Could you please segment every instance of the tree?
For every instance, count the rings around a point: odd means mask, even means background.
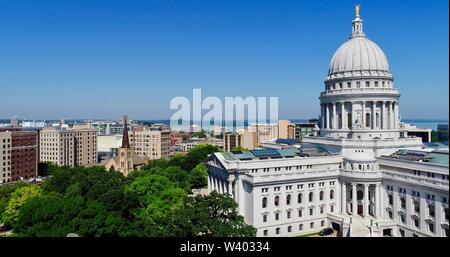
[[[49,162],[39,162],[38,165],[38,175],[41,176],[47,176],[49,175],[50,167],[55,165]]]
[[[181,167],[183,170],[190,171],[194,168],[200,163],[205,161],[208,155],[209,155],[215,152],[219,152],[221,150],[216,146],[211,145],[207,144],[203,144],[205,145],[199,145],[190,150],[188,154],[186,156],[186,160],[182,167]]]
[[[73,232],[69,226],[70,221],[75,217],[83,207],[81,198],[72,198],[66,201],[59,194],[51,193],[50,194],[39,196],[31,199],[25,204],[21,208],[17,221],[14,225],[14,233],[18,236],[57,236],[61,237],[67,234]]]
[[[12,225],[16,221],[19,214],[19,210],[30,198],[41,195],[42,191],[40,187],[32,185],[21,187],[13,192],[9,201],[4,211],[2,220],[8,225]]]
[[[21,187],[27,186],[27,183],[20,181],[19,182],[2,186],[0,186],[0,224],[4,222],[3,219],[3,214],[11,198],[11,194],[16,190]]]
[[[184,208],[180,208],[171,215],[166,228],[167,235],[171,236],[184,237],[252,237],[256,235],[256,229],[250,225],[246,224],[243,217],[238,214],[237,205],[234,200],[227,196],[214,192],[207,196],[197,196],[186,201]]]
[[[206,138],[206,132],[203,130],[202,129],[201,132],[199,132],[195,135],[199,138]]]
[[[138,201],[138,205],[133,214],[138,218],[146,221],[153,225],[157,224],[161,220],[165,218],[170,212],[183,206],[183,199],[187,196],[187,192],[179,187],[167,177],[157,174],[146,173],[141,176],[137,177],[129,184],[125,186],[125,195],[136,197]]]
[[[237,147],[233,147],[231,150],[231,152],[239,152],[248,151],[248,149],[241,146],[235,146]]]
[[[190,180],[191,188],[202,188],[206,186],[207,184],[208,174],[206,166],[203,162],[200,162],[195,168],[191,170],[189,178]]]

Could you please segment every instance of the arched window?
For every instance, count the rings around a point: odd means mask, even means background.
[[[432,203],[428,204],[428,206],[429,216],[434,217],[435,215],[435,208],[434,204],[430,204]]]
[[[357,200],[362,200],[364,198],[364,194],[362,190],[357,190]]]
[[[333,200],[334,198],[334,190],[331,190],[330,193],[330,199]]]
[[[418,213],[420,212],[420,202],[418,200],[414,200],[413,203],[414,207],[414,211]]]
[[[276,196],[274,200],[274,202],[275,206],[279,206],[279,196]]]
[[[267,197],[263,197],[262,202],[262,208],[266,208],[267,206]]]
[[[400,200],[401,204],[401,208],[404,209],[406,208],[406,199],[403,197],[401,197]]]
[[[322,201],[323,201],[324,196],[324,192],[322,191],[320,191],[319,196],[319,200]]]
[[[366,127],[370,127],[370,114],[368,113],[366,113],[365,118],[365,125]]]
[[[309,195],[309,202],[312,202],[313,200],[313,192],[310,192]]]
[[[302,203],[302,195],[300,192],[298,195],[298,203]]]
[[[286,204],[289,205],[290,205],[291,201],[291,195],[287,195],[286,198]]]

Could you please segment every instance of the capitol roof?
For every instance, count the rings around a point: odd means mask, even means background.
[[[352,23],[352,33],[349,40],[339,47],[333,56],[329,66],[328,76],[327,79],[344,78],[363,76],[380,76],[390,78],[392,78],[387,59],[382,49],[375,43],[367,38],[363,30],[363,21],[360,17],[358,8],[355,18]]]
[[[228,152],[221,153],[223,157],[227,160],[239,160],[243,161],[247,160],[264,159],[278,159],[282,158],[305,157],[309,157],[328,156],[333,154],[328,152],[324,149],[318,146],[309,145],[300,149],[293,148],[285,149],[256,149],[248,151]]]
[[[449,152],[439,151],[435,150],[430,152],[422,151],[410,150],[402,149],[386,157],[401,160],[419,162],[429,163],[441,165],[449,166]]]

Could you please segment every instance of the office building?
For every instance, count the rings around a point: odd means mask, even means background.
[[[49,127],[41,128],[39,137],[40,161],[43,162],[50,162],[60,166],[68,166],[72,167],[77,166],[90,166],[98,162],[97,141],[97,130],[92,128],[88,125],[75,125],[71,128]]]
[[[37,132],[29,131],[23,131],[17,128],[2,128],[0,131],[0,184],[5,183],[23,180],[28,180],[37,177],[38,169],[38,136]]]

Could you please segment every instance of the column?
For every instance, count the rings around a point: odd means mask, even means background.
[[[219,187],[218,180],[216,176],[214,176],[214,190],[217,192],[219,192]]]
[[[232,188],[232,181],[230,180],[229,179],[227,184],[228,188],[228,193],[232,196],[233,195]]]
[[[396,105],[395,107],[395,102],[392,102],[392,127],[390,128],[395,129],[396,113],[395,109]]]
[[[211,177],[208,173],[208,193],[211,193],[212,188],[210,187],[212,186],[211,181]]]
[[[426,231],[426,227],[425,218],[427,215],[427,205],[426,201],[424,197],[420,197],[419,199],[420,209],[419,220],[420,218],[420,230],[425,231]]]
[[[321,190],[319,190],[319,186],[316,184],[314,188],[314,196],[313,200],[314,206],[313,216],[315,217],[319,217],[321,215],[320,212],[320,208],[321,204],[319,196],[319,194]]]
[[[347,116],[345,108],[345,102],[341,102],[341,121],[342,125],[341,127],[342,129],[346,129],[347,127],[347,125],[345,121],[346,121],[346,116]]]
[[[399,128],[400,119],[399,112],[399,106],[397,100],[395,103],[395,120],[394,124],[395,128]]]
[[[381,184],[377,183],[375,189],[375,202],[374,200],[375,208],[375,217],[379,217],[380,216],[379,211],[380,207],[379,200],[380,185]]]
[[[371,113],[372,123],[371,126],[372,124],[371,128],[373,129],[376,129],[377,128],[376,125],[376,101],[373,101],[372,104]]]
[[[442,228],[441,224],[443,223],[442,219],[443,220],[442,216],[443,216],[442,202],[438,201],[435,201],[435,234],[438,236],[443,236],[442,232]]]
[[[385,207],[384,203],[385,197],[384,189],[381,185],[380,190],[380,216],[383,217],[385,216]]]
[[[393,213],[393,220],[398,221],[399,221],[398,216],[398,212],[400,208],[399,207],[399,198],[398,191],[396,189],[398,188],[394,188],[394,191],[392,191],[393,201],[393,207],[392,205]]]
[[[341,208],[341,202],[340,204],[341,198],[341,185],[337,180],[336,186],[336,190],[334,195],[335,203],[335,212],[339,213],[339,209]]]
[[[357,190],[356,183],[352,183],[352,214],[353,216],[357,215]]]
[[[392,106],[392,101],[388,103],[388,115],[389,119],[388,120],[388,128],[391,129],[393,128],[393,118],[392,111],[393,113]]]
[[[236,187],[237,187],[236,191],[237,195],[237,199],[239,214],[245,217],[244,215],[245,213],[244,195],[244,191],[243,184],[241,177],[241,174],[239,174],[236,179]],[[248,222],[247,219],[246,222]]]
[[[353,125],[354,121],[354,102],[350,102],[350,108],[351,106],[350,111],[351,122],[349,128],[351,129]]]
[[[347,207],[346,190],[346,186],[345,182],[342,182],[341,185],[341,191],[342,195],[341,200],[341,212],[345,214],[346,212],[347,214]]]
[[[364,217],[368,217],[369,215],[369,207],[370,203],[369,196],[369,186],[368,184],[364,184],[364,200],[363,213]]]
[[[385,120],[385,101],[382,101],[381,104],[381,116],[380,123],[381,129],[385,129],[386,125]]]
[[[217,189],[218,193],[222,193],[222,182],[220,177],[219,176],[215,179],[217,179]]]
[[[365,129],[366,126],[366,115],[365,111],[366,103],[365,101],[361,101],[362,111],[362,124]]]
[[[328,104],[325,104],[326,116],[326,123],[325,121],[326,127],[324,128],[328,129],[330,128],[330,124],[329,122],[330,118],[329,115],[330,117],[329,112],[329,108]]]
[[[324,104],[321,104],[321,129],[324,129],[325,127],[325,111]]]
[[[337,125],[336,109],[336,103],[334,103],[336,102],[332,103],[332,129],[336,129],[337,127],[336,123]]]
[[[406,213],[405,218],[405,222],[407,227],[411,227],[412,220],[411,217],[412,211],[412,207],[413,203],[412,198],[410,194],[406,194],[406,206],[405,211]]]

